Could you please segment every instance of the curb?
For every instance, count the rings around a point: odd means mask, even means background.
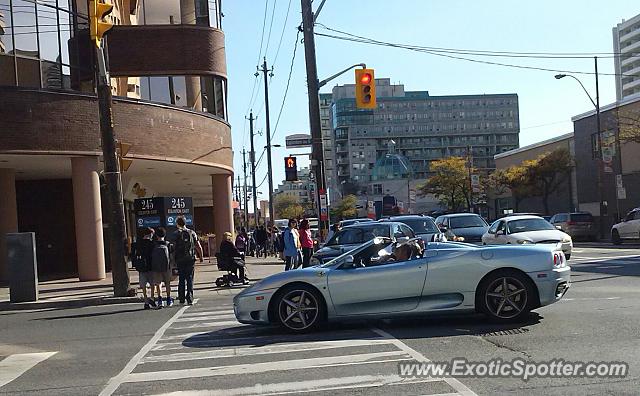
[[[76,308],[83,307],[121,304],[132,303],[142,303],[142,299],[136,296],[132,297],[103,297],[96,297],[72,300],[50,301],[41,301],[18,303],[4,302],[0,302],[0,312],[5,311],[12,311],[55,308]]]

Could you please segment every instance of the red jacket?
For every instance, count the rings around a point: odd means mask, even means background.
[[[313,248],[313,241],[311,237],[311,233],[310,229],[305,229],[307,230],[299,230],[301,247],[304,248]]]

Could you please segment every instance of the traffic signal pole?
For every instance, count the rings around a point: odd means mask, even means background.
[[[108,74],[105,61],[103,47],[97,46],[96,54],[98,74],[97,90],[100,120],[101,144],[103,152],[104,175],[107,186],[107,201],[109,217],[109,227],[110,259],[115,297],[124,297],[133,295],[136,291],[130,287],[130,281],[127,267],[125,246],[127,242],[125,226],[125,216],[119,165],[116,150],[116,142],[113,123],[112,104],[112,97]]]
[[[254,136],[254,125],[253,123],[255,119],[252,112],[250,112],[250,118],[249,116],[250,126],[250,145],[251,150],[249,155],[251,164],[252,184],[252,188],[254,216],[254,222],[256,229],[258,225],[257,193],[256,180],[256,166],[255,159]]]
[[[328,221],[323,219],[321,214],[322,202],[322,195],[326,195],[326,184],[323,165],[324,159],[320,113],[319,90],[320,87],[318,78],[315,49],[314,32],[314,24],[315,18],[313,13],[311,0],[301,0],[303,27],[302,25],[305,52],[308,92],[308,101],[310,128],[312,140],[312,167],[313,168],[317,186],[316,191],[316,207],[318,208],[319,230],[323,241],[328,233]]]

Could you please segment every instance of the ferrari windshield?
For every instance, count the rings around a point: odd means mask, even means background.
[[[547,221],[541,218],[530,218],[528,219],[524,219],[509,221],[507,226],[510,234],[516,233],[533,231],[550,230],[555,230],[556,228],[551,224]]]
[[[438,233],[440,232],[435,224],[432,219],[426,218],[422,219],[407,219],[397,220],[411,227],[416,234],[425,234]]]
[[[372,238],[372,239],[354,248],[320,266],[323,267],[331,267],[336,264],[336,260],[341,261],[346,257],[350,255],[354,256],[354,258],[358,258],[361,260],[363,256],[372,256],[376,254],[380,251],[388,247],[392,244],[392,240],[389,238]]]

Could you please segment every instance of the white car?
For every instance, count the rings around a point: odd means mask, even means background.
[[[635,208],[628,213],[625,217],[623,221],[613,226],[611,232],[611,236],[613,244],[621,244],[624,239],[640,239],[640,208]]]
[[[483,245],[512,244],[528,245],[529,244],[562,244],[562,250],[568,260],[570,258],[573,246],[571,237],[567,234],[561,231],[544,219],[540,217],[531,215],[521,215],[519,216],[511,216],[496,220],[482,237]]]

